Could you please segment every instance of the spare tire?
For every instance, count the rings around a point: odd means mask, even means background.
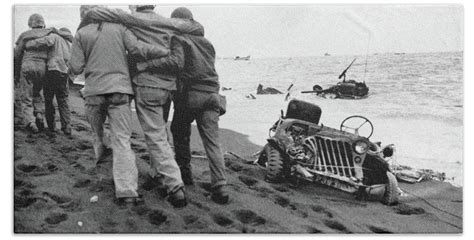
[[[398,203],[399,194],[398,189],[398,183],[396,177],[391,172],[387,171],[386,175],[387,175],[388,182],[386,183],[386,187],[385,192],[383,198],[381,202],[384,204],[389,205],[394,205]]]
[[[321,91],[324,89],[322,87],[318,85],[314,85],[313,87],[313,91]]]
[[[284,161],[279,151],[273,147],[269,146],[266,150],[267,150],[267,169],[266,180],[270,182],[281,182],[285,177],[285,172],[286,174],[288,168],[285,166]]]

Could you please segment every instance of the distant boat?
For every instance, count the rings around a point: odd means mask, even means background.
[[[324,56],[332,56],[328,53],[325,53]]]
[[[241,60],[248,61],[250,59],[250,55],[245,57],[236,56],[234,59],[235,60]]]

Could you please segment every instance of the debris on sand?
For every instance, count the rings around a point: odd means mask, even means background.
[[[94,196],[90,198],[90,202],[93,203],[98,202],[98,198],[99,199],[97,195],[94,195]]]

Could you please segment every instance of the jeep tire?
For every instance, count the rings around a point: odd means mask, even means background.
[[[276,149],[270,146],[266,149],[267,160],[268,158],[267,165],[267,169],[266,180],[270,182],[280,182],[284,179],[285,171],[285,166],[283,158],[281,156],[280,152]]]
[[[386,185],[385,193],[384,194],[382,201],[382,203],[391,206],[389,205],[394,205],[398,203],[399,192],[398,191],[398,183],[396,178],[395,175],[388,171],[386,173],[388,181]]]

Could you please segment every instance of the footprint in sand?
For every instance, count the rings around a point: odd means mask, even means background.
[[[137,215],[142,216],[151,211],[151,209],[145,206],[133,206],[131,210],[137,214]]]
[[[43,196],[48,197],[55,202],[56,202],[57,206],[69,212],[76,212],[82,210],[81,206],[80,205],[80,201],[77,199],[72,199],[71,197],[67,196],[61,196],[47,192],[42,192]]]
[[[242,165],[234,163],[229,163],[227,167],[233,171],[236,172],[238,172],[242,171],[243,167]]]
[[[52,171],[50,172],[57,171],[59,168],[54,164],[50,163],[46,163],[44,166],[47,170]]]
[[[63,213],[52,213],[48,215],[49,216],[45,218],[45,221],[49,224],[58,224],[62,222],[67,220],[68,219],[68,215]]]
[[[86,170],[86,168],[81,164],[75,161],[71,162],[70,164],[73,168],[78,170],[82,172]]]
[[[28,173],[29,173],[39,168],[39,166],[35,165],[19,164],[16,168],[23,172]]]
[[[67,203],[73,200],[71,199],[73,198],[66,196],[61,196],[57,195],[47,192],[43,192],[42,195],[50,198],[55,202],[58,204],[62,204]]]
[[[344,225],[337,221],[333,220],[324,220],[324,224],[328,227],[332,229],[336,230],[340,232],[347,233],[351,233]]]
[[[244,225],[241,230],[242,233],[256,233],[256,229],[254,228],[252,228],[246,225]]]
[[[114,191],[114,184],[113,179],[105,178],[107,179],[102,179],[98,181],[88,189],[91,192],[100,192],[105,191],[107,192]]]
[[[238,176],[239,180],[241,181],[249,187],[252,187],[258,183],[258,180],[252,177],[247,176],[243,175],[239,175],[241,176]]]
[[[167,218],[167,214],[166,216],[161,210],[153,210],[152,212],[148,214],[148,220],[150,223],[158,226],[165,222],[166,222]]]
[[[326,208],[318,205],[315,205],[311,206],[311,208],[314,212],[324,214],[329,218],[333,218],[333,214]]]
[[[33,165],[21,164],[17,165],[17,167],[16,168],[25,173],[28,173],[33,175],[34,176],[39,176],[48,175],[58,170],[59,168],[55,165],[51,163],[47,163],[42,166]]]
[[[14,182],[14,189],[23,188],[27,188],[32,189],[36,187],[35,185],[30,182],[24,181],[19,179],[15,179]]]
[[[17,209],[22,208],[26,208],[28,207],[37,201],[37,198],[32,196],[33,194],[33,192],[27,189],[22,189],[14,195],[14,208]]]
[[[205,211],[210,211],[211,209],[207,206],[206,206],[201,203],[191,199],[188,199],[188,202],[191,204],[195,205],[196,207]]]
[[[324,232],[314,227],[310,226],[306,226],[306,233],[322,233]]]
[[[372,226],[368,226],[368,227],[370,230],[371,231],[374,233],[383,234],[389,234],[394,233],[390,231],[380,227]]]
[[[279,195],[275,195],[274,198],[274,202],[282,207],[284,207],[284,208],[289,206],[290,202],[291,201],[287,198]]]
[[[279,185],[276,185],[272,184],[271,187],[280,192],[285,192],[285,193],[290,191],[291,190],[287,187]]]
[[[195,223],[198,219],[199,221],[199,217],[194,215],[186,215],[182,217],[185,224],[187,225]]]
[[[92,183],[91,180],[87,179],[80,179],[76,181],[73,186],[75,188],[82,188],[87,187]]]
[[[241,210],[235,210],[231,212],[236,216],[236,217],[239,221],[245,224],[249,224],[255,226],[261,225],[266,223],[266,221],[263,217],[259,216],[254,212],[250,210],[247,210],[243,209]]]
[[[233,220],[221,214],[214,214],[212,217],[213,221],[217,224],[224,227],[228,226],[232,224],[233,224]]]
[[[266,198],[271,194],[275,193],[274,192],[273,190],[263,186],[259,186],[261,187],[254,187],[254,190],[257,191],[257,194],[259,197]]]
[[[418,207],[413,207],[409,205],[405,204],[399,204],[398,206],[394,208],[394,209],[397,214],[404,215],[418,215],[426,213],[424,212],[426,211],[422,208]]]

